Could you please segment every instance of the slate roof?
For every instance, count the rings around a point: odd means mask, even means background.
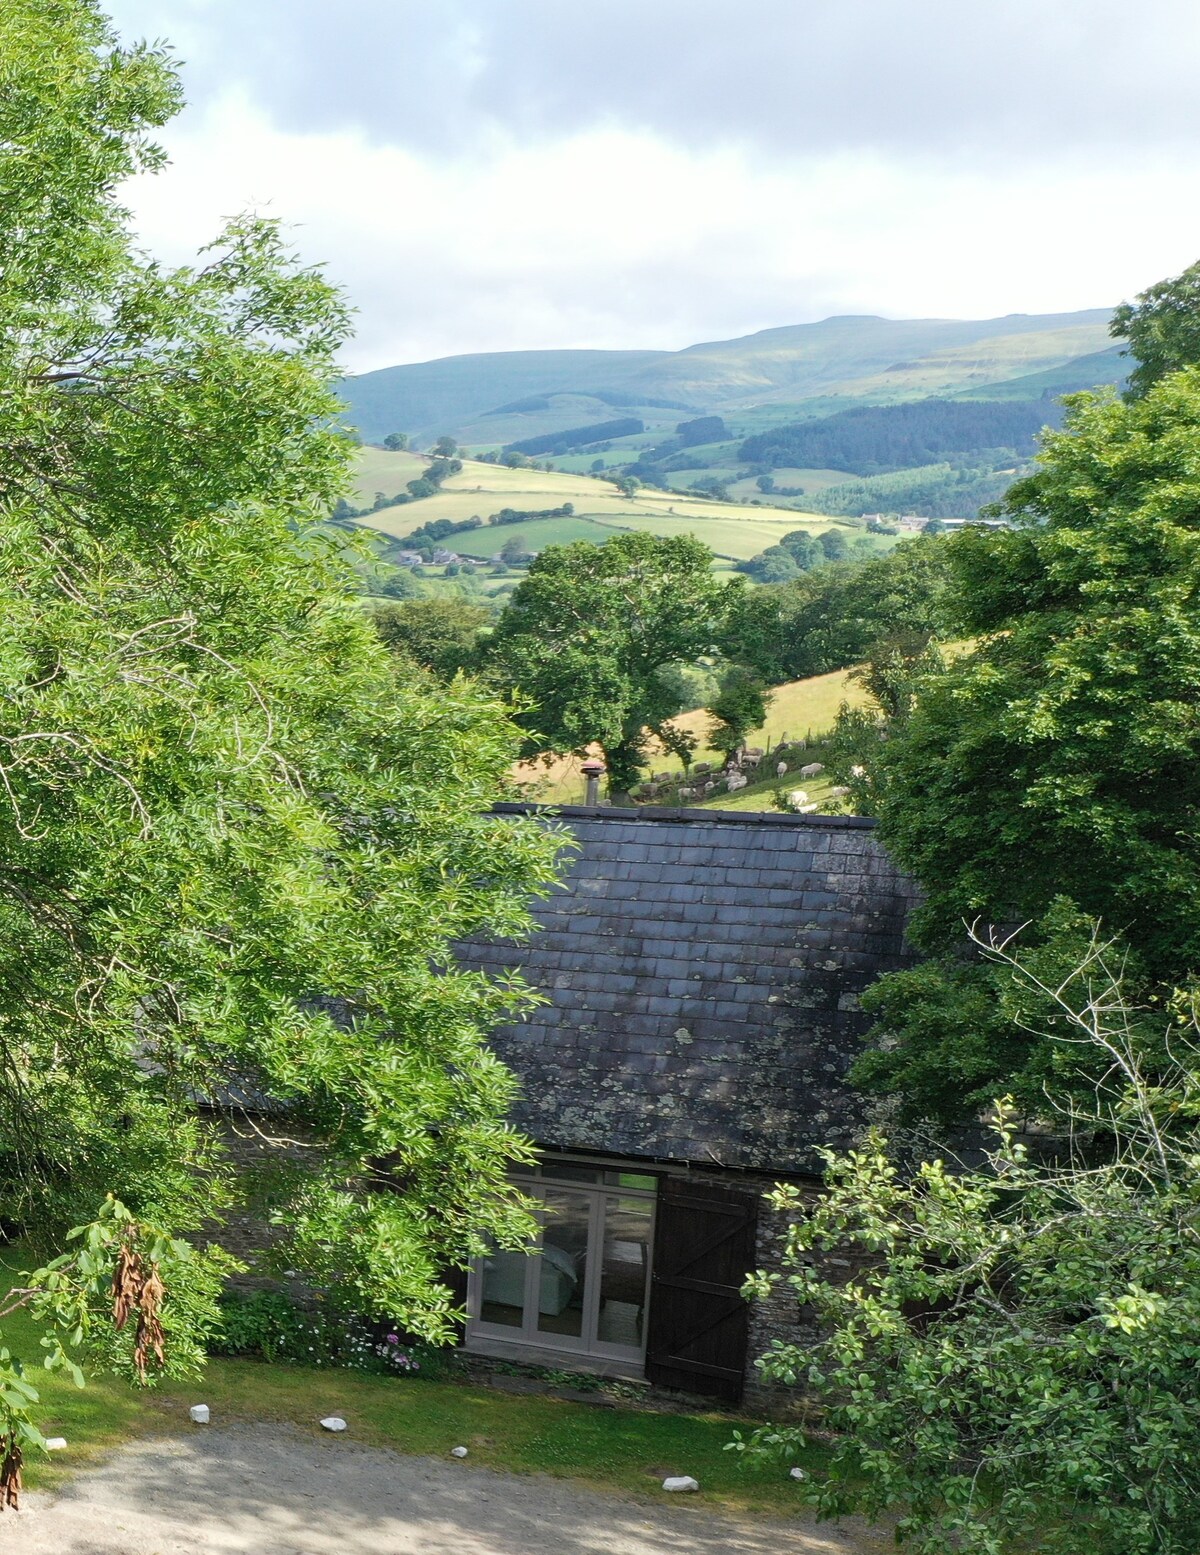
[[[879,973],[910,962],[903,929],[915,888],[891,863],[866,819],[720,811],[562,807],[554,812],[579,843],[560,889],[536,908],[540,929],[527,944],[471,942],[460,959],[491,972],[515,968],[550,1000],[521,1023],[501,1028],[492,1045],[523,1083],[513,1121],[543,1146],[801,1174],[816,1169],[815,1145],[845,1145],[861,1122],[859,1101],[842,1080],[868,1024],[857,997]],[[526,813],[532,806],[500,805],[500,812]]]

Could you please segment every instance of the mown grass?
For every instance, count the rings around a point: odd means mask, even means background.
[[[446,1457],[454,1445],[467,1445],[472,1464],[515,1473],[546,1473],[629,1495],[656,1494],[666,1474],[693,1474],[701,1483],[705,1500],[726,1511],[786,1514],[799,1508],[796,1488],[783,1466],[749,1461],[724,1450],[738,1419],[716,1411],[680,1414],[583,1404],[548,1396],[507,1393],[476,1382],[379,1377],[359,1373],[215,1358],[198,1381],[142,1390],[107,1376],[91,1379],[83,1389],[39,1367],[38,1329],[21,1311],[4,1321],[4,1342],[23,1359],[41,1398],[34,1417],[46,1436],[65,1436],[68,1448],[49,1457],[30,1454],[26,1476],[30,1488],[52,1489],[71,1473],[125,1442],[146,1435],[197,1430],[187,1417],[190,1404],[208,1403],[213,1423],[278,1422],[317,1435],[321,1418],[334,1413],[346,1419],[351,1439],[405,1453]],[[797,1458],[807,1470],[819,1470],[826,1454],[816,1445]],[[8,1249],[2,1262],[9,1279],[22,1264],[19,1250]]]

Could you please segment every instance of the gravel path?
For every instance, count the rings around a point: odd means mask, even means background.
[[[276,1425],[211,1429],[182,1438],[156,1438],[122,1449],[101,1468],[84,1471],[56,1496],[29,1494],[22,1512],[0,1518],[1,1555],[875,1555],[885,1544],[844,1527],[809,1529],[783,1522],[743,1523],[714,1515],[699,1497],[680,1497],[660,1506],[595,1493],[549,1477],[508,1475],[458,1462],[406,1456],[355,1444],[344,1437],[315,1438]]]

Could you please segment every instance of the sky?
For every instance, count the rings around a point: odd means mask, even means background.
[[[282,218],[304,259],[324,263],[358,310],[356,339],[344,357],[354,371],[466,352],[581,346],[671,349],[845,313],[976,318],[1113,305],[1200,257],[1200,6],[1189,0],[887,0],[340,0],[106,0],[121,39],[167,39],[181,65],[189,106],[160,136],[172,158],[169,169],[124,191],[145,247],[169,261],[186,260],[230,216],[250,207]]]

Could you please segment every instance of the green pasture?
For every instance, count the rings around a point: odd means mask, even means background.
[[[806,494],[817,494],[833,486],[844,484],[859,478],[842,471],[811,468],[788,467],[775,469],[771,472],[777,487],[801,487]],[[770,494],[764,496],[758,489],[755,478],[750,477],[730,485],[730,496],[741,499],[752,499],[760,496],[765,502],[777,500]],[[781,501],[804,500],[781,498]]]
[[[374,501],[376,493],[382,490],[390,497],[404,492],[408,481],[418,478],[424,474],[429,461],[420,455],[406,452],[395,453],[371,446],[363,446],[358,451],[354,491],[349,500],[357,506],[368,505]]]
[[[837,809],[837,803],[830,797],[830,791],[835,785],[832,776],[827,773],[814,778],[801,779],[797,773],[790,772],[781,778],[775,775],[775,762],[767,761],[763,766],[769,768],[768,776],[733,794],[719,794],[698,802],[696,807],[759,813],[774,811],[774,794],[781,789],[787,791],[800,790],[807,795],[806,802],[817,806],[815,813],[828,813]],[[813,762],[821,762],[821,751],[818,746],[810,755]]]
[[[506,507],[521,510],[540,510],[572,503],[576,520],[664,535],[691,533],[728,558],[747,559],[796,528],[823,529],[840,521],[787,508],[753,507],[644,488],[627,499],[610,482],[568,472],[505,468],[469,460],[460,474],[449,478],[435,496],[364,515],[363,524],[401,540],[431,520],[442,518],[457,522],[476,515],[484,518]],[[377,489],[403,489],[401,465],[389,466],[386,461],[411,461],[415,456],[362,450]],[[457,550],[461,543],[480,545],[479,535],[470,533],[444,542]],[[594,528],[570,536],[601,541]],[[498,527],[499,541],[483,555],[495,554],[506,536]],[[542,539],[530,549],[565,541]],[[507,532],[522,526],[501,526]]]
[[[486,525],[482,528],[457,535],[448,536],[443,544],[465,556],[489,558],[497,554],[509,539],[520,539],[528,551],[536,552],[553,545],[563,545],[583,540],[602,545],[613,536],[614,526],[599,523],[587,517],[576,516],[530,521],[506,525]]]
[[[818,532],[833,525],[836,521],[805,513],[783,515],[777,510],[741,509],[732,511],[727,505],[713,504],[717,511],[698,514],[672,513],[664,505],[650,512],[627,513],[611,520],[598,514],[594,515],[603,525],[610,522],[620,527],[664,536],[682,534],[693,535],[711,547],[717,554],[737,560],[748,559],[778,542],[788,533],[800,529]]]

